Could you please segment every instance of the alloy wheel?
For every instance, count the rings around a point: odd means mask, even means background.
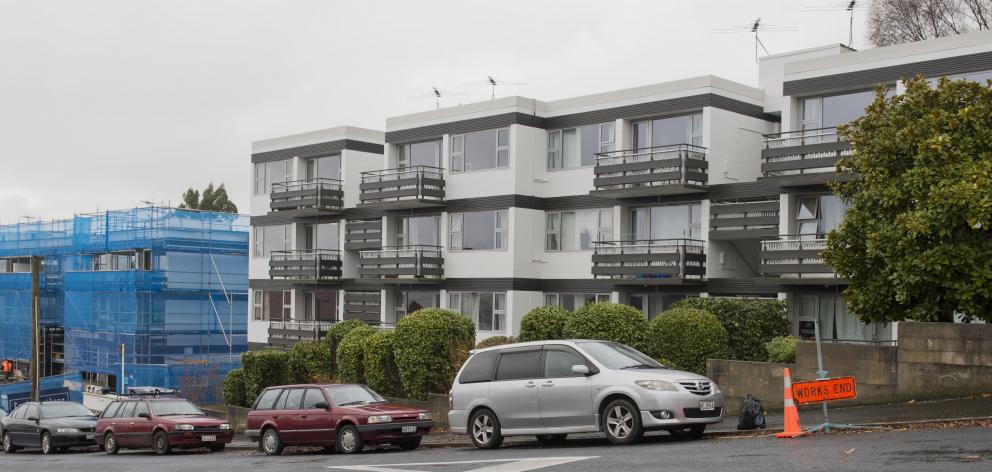
[[[9,433],[3,433],[3,448],[5,453],[14,453],[14,448],[11,437]]]
[[[341,441],[342,448],[348,451],[354,449],[356,442],[356,438],[354,434],[351,430],[346,430],[341,433],[342,434]]]
[[[607,427],[611,435],[616,438],[621,439],[625,438],[630,435],[633,429],[633,415],[626,407],[618,405],[611,409],[607,417]]]
[[[484,444],[488,443],[492,437],[494,431],[492,418],[488,415],[484,414],[478,416],[473,424],[473,435],[479,443]]]
[[[262,444],[263,448],[266,452],[271,454],[276,448],[276,433],[272,430],[268,430],[264,436],[263,435]]]
[[[43,454],[50,454],[54,452],[52,447],[51,440],[51,435],[47,433],[43,433],[41,440],[41,448]]]

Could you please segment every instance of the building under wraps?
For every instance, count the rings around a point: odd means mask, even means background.
[[[219,397],[225,373],[240,364],[240,354],[247,349],[248,221],[246,216],[158,207],[141,208],[78,215],[68,219],[0,226],[0,357],[12,359],[25,370],[31,357],[31,255],[45,258],[41,278],[41,324],[42,376],[79,371],[86,383],[120,388],[121,344],[124,348],[125,385],[177,387],[194,400],[211,401]]]

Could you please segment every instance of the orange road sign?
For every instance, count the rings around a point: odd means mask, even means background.
[[[798,382],[792,383],[792,393],[796,404],[801,404],[857,398],[855,377],[841,377],[839,378],[822,379],[812,381]]]

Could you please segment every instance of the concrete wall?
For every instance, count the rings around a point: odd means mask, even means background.
[[[899,362],[897,368],[899,383],[899,393],[902,398],[930,399],[955,397],[979,393],[992,392],[992,324],[914,323],[899,323]]]
[[[788,367],[792,372],[797,367],[793,364],[781,364],[709,359],[707,363],[707,376],[717,384],[725,395],[725,415],[730,416],[736,415],[744,398],[749,394],[760,400],[766,410],[782,408],[784,393],[784,368]]]

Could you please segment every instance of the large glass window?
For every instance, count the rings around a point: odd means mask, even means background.
[[[477,212],[455,213],[449,215],[449,245],[451,250],[499,250],[506,249],[508,210],[494,210]]]
[[[269,257],[272,251],[276,251],[289,250],[292,246],[290,238],[291,232],[290,225],[275,225],[273,226],[258,226],[253,228],[253,248],[252,255],[256,258],[260,258]]]
[[[851,122],[864,114],[866,107],[874,100],[874,91],[866,90],[857,92],[819,97],[810,97],[802,100],[802,129],[806,130],[822,128],[832,128]]]
[[[440,167],[441,144],[440,140],[403,144],[398,147],[397,168],[404,168],[416,166],[423,166]]]
[[[314,249],[339,250],[339,228],[338,223],[334,223],[327,223],[306,225],[306,236],[305,243],[306,249]]]
[[[544,293],[544,304],[548,306],[556,306],[564,308],[568,310],[574,310],[588,304],[599,302],[610,302],[610,293]]]
[[[396,240],[395,245],[400,246],[426,245],[433,246],[440,245],[440,216],[436,215],[431,215],[427,216],[403,217],[395,217],[396,233]]]
[[[701,205],[697,203],[650,207],[632,208],[632,218],[633,240],[687,239],[701,239]]]
[[[796,231],[800,239],[822,239],[831,231],[837,228],[842,222],[847,210],[847,205],[837,196],[830,194],[826,195],[810,195],[798,197],[796,202],[795,225]]]
[[[547,165],[548,169],[567,169],[595,165],[596,153],[613,151],[615,135],[614,128],[614,123],[603,123],[574,128],[548,131],[548,152]]]
[[[312,179],[319,178],[340,180],[341,156],[338,154],[333,155],[306,159],[306,179]]]
[[[287,290],[283,291],[255,290],[253,293],[253,318],[257,321],[290,321],[292,312],[292,291]]]
[[[634,135],[634,141],[637,148],[643,148],[665,146],[681,144],[702,145],[703,131],[703,117],[702,113],[684,115],[640,121],[633,123],[632,128]]]
[[[285,182],[291,179],[292,174],[291,165],[293,160],[282,160],[263,163],[257,163],[254,167],[254,180],[253,191],[254,195],[264,195],[270,193],[272,184]]]
[[[495,332],[501,332],[505,331],[506,307],[506,292],[449,292],[449,308],[459,312],[473,320],[480,331]]]
[[[337,318],[337,308],[338,290],[317,290],[304,292],[304,321],[335,321]]]
[[[451,136],[451,172],[466,172],[505,167],[509,167],[509,128],[482,131]]]
[[[607,241],[613,239],[613,218],[612,207],[611,208],[597,209],[551,212],[546,212],[546,251],[591,250],[592,241]]]
[[[427,291],[399,291],[394,294],[394,322],[398,322],[403,317],[423,308],[440,306],[440,293]]]

